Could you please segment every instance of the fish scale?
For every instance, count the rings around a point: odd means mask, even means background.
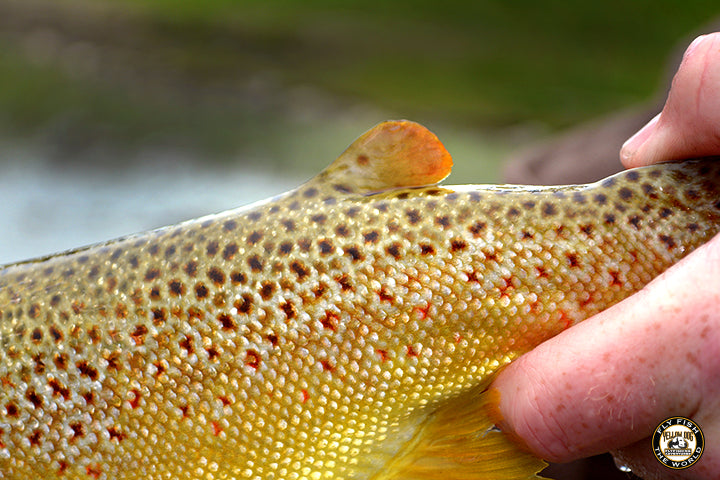
[[[36,260],[6,266],[0,272],[0,479],[249,479],[532,478],[545,464],[521,451],[492,425],[494,400],[482,392],[499,369],[544,340],[634,293],[720,229],[720,163],[710,159],[635,169],[594,184],[562,187],[437,186],[450,170],[450,158],[435,136],[414,122],[385,122],[362,136],[325,171],[293,192],[248,207]]]

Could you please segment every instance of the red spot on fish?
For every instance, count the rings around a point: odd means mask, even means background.
[[[498,287],[500,292],[501,297],[502,296],[509,296],[508,291],[515,288],[513,284],[513,277],[506,277],[502,279],[502,280],[504,284],[502,284]]]
[[[480,279],[475,271],[471,271],[467,273],[468,279],[469,282],[473,282],[480,283]]]
[[[377,292],[379,297],[381,301],[385,301],[391,303],[392,305],[393,301],[393,296],[387,291],[386,287],[382,287],[380,291],[378,292]]]
[[[229,406],[231,403],[231,401],[225,396],[219,396],[218,398],[224,406]]]
[[[129,401],[130,405],[133,409],[135,409],[139,407],[140,397],[140,392],[138,389],[134,389],[130,392],[132,392],[134,396],[132,400]]]
[[[320,321],[324,328],[327,328],[333,331],[337,331],[337,326],[339,318],[337,314],[326,310],[326,314],[324,318],[320,320]]]
[[[380,356],[382,362],[383,361],[384,362],[389,360],[388,352],[386,350],[380,349],[376,349],[376,353]]]
[[[540,266],[536,266],[535,269],[536,269],[538,278],[548,278],[549,276],[545,268],[545,267]]]
[[[212,421],[211,424],[213,431],[214,435],[217,436],[223,431],[222,429],[216,421]]]
[[[418,353],[411,344],[406,346],[407,351],[407,355],[413,357],[417,357],[418,355]]]
[[[258,352],[254,350],[248,350],[246,354],[246,358],[245,363],[249,366],[255,369],[259,367],[260,360],[260,356]]]
[[[427,316],[430,308],[429,304],[424,307],[415,307],[414,311],[417,312],[420,320],[425,319]]]
[[[332,371],[334,367],[331,365],[329,361],[325,360],[321,360],[320,363],[322,364],[324,372],[325,371]]]
[[[453,336],[455,343],[458,344],[463,340],[463,336],[459,333],[454,333]]]
[[[58,462],[60,463],[59,464],[58,473],[59,475],[63,475],[65,471],[66,471],[68,467],[68,463],[66,461],[62,460]]]
[[[303,395],[302,403],[306,403],[309,399],[310,397],[307,391],[308,390],[303,389],[302,391],[301,389],[302,397]]]
[[[86,466],[86,472],[88,476],[91,476],[96,479],[99,478],[102,473],[102,470],[100,465],[96,464],[94,465],[90,465]]]
[[[620,279],[620,273],[617,271],[609,271],[610,277],[611,275],[611,280],[610,285],[613,286],[622,286],[622,283]]]

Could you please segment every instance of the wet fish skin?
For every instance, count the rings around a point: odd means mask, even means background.
[[[629,296],[720,230],[720,162],[709,159],[630,170],[592,185],[557,187],[478,186],[435,186],[449,171],[450,158],[434,136],[412,122],[387,122],[365,134],[325,171],[295,191],[253,206],[53,256],[6,266],[0,274],[0,478],[212,479],[429,478],[528,478],[543,466],[532,458],[499,454],[484,441],[503,435],[488,431],[487,404],[480,393],[498,369],[549,337]]]

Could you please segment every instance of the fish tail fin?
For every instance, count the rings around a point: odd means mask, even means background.
[[[538,479],[537,473],[547,466],[545,462],[522,449],[505,434],[495,427],[494,419],[499,418],[498,403],[499,399],[496,392],[475,390],[444,404],[429,416],[410,440],[373,480],[429,480],[433,479],[458,480],[510,479],[515,480]]]

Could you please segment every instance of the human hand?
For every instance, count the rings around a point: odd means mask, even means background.
[[[500,392],[500,409],[504,418],[503,429],[512,432],[538,456],[554,462],[563,462],[608,451],[639,476],[649,479],[689,478],[716,478],[720,472],[720,236],[716,236],[633,296],[544,343],[503,370],[491,386]],[[627,167],[646,165],[667,160],[720,154],[720,32],[697,39],[688,49],[674,81],[663,111],[624,145],[620,155]],[[698,423],[705,434],[705,448],[701,459],[687,470],[672,470],[660,464],[653,456],[650,437],[660,421],[670,416],[685,416]]]

